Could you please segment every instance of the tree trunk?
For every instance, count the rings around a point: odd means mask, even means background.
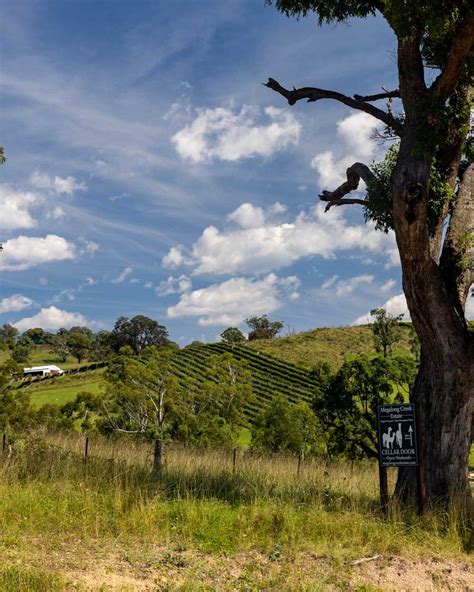
[[[467,467],[470,444],[471,420],[471,398],[474,394],[474,360],[471,341],[464,317],[459,311],[459,304],[449,287],[449,280],[434,258],[430,248],[429,213],[429,182],[431,154],[419,155],[417,138],[408,134],[401,141],[399,156],[392,180],[394,221],[403,274],[403,287],[414,326],[420,341],[421,349],[420,368],[410,400],[418,404],[420,425],[424,435],[423,455],[425,466],[426,498],[429,506],[445,502],[464,503],[471,498]],[[416,470],[404,468],[400,471],[395,494],[402,499],[413,499],[416,489]]]
[[[469,379],[469,361],[455,352],[440,366],[440,356],[427,354],[422,353],[419,372],[411,398],[417,405],[423,444],[422,452],[424,459],[426,492],[429,505],[433,506],[447,501],[462,506],[470,497],[467,462],[471,443],[471,398],[474,394],[474,388]],[[412,468],[400,468],[395,496],[403,500],[414,500],[416,493],[416,470]]]
[[[164,447],[164,443],[162,439],[157,439],[154,444],[153,465],[153,473],[158,473],[161,469],[163,465]]]

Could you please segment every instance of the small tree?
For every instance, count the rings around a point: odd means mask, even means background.
[[[252,447],[263,448],[272,452],[278,452],[285,451],[303,455],[317,450],[320,437],[318,430],[318,424],[314,413],[307,403],[303,402],[296,404],[291,404],[286,397],[279,395],[272,399],[269,405],[258,416],[255,425],[255,430],[252,436]]]
[[[89,353],[93,345],[93,333],[87,328],[75,327],[77,328],[72,328],[66,338],[66,344],[70,354],[75,357],[79,364]]]
[[[400,326],[400,322],[404,315],[393,316],[382,308],[377,308],[370,311],[371,316],[375,319],[371,326],[375,348],[378,353],[382,352],[383,356],[386,357],[390,354],[393,344],[400,340],[402,335]]]
[[[70,347],[68,343],[68,330],[63,328],[58,330],[56,334],[51,337],[50,342],[50,351],[55,354],[59,356],[61,362],[66,362],[68,355],[70,355]]]
[[[246,340],[244,335],[238,328],[234,327],[229,327],[223,331],[220,335],[222,341],[229,344],[235,344],[240,343]]]
[[[284,324],[280,321],[270,321],[266,315],[259,317],[252,317],[244,320],[251,330],[248,336],[249,341],[259,339],[274,339],[283,328]]]
[[[171,372],[171,358],[172,352],[168,350],[160,350],[153,347],[146,351],[141,359],[130,358],[126,351],[112,362],[106,375],[106,384],[107,399],[104,405],[105,419],[102,427],[106,431],[113,431],[131,434],[137,434],[155,441],[153,470],[157,471],[162,467],[164,444],[167,434],[167,420],[169,411],[182,395],[178,382]]]

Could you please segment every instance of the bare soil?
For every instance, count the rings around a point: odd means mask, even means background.
[[[413,559],[394,556],[382,556],[354,565],[351,560],[337,559],[308,553],[299,553],[291,556],[275,551],[269,555],[256,552],[241,552],[231,556],[211,554],[175,546],[131,545],[118,544],[113,548],[82,546],[80,541],[71,541],[60,547],[40,555],[41,549],[37,547],[27,560],[8,553],[2,555],[7,564],[15,564],[30,569],[39,568],[61,575],[67,583],[65,590],[74,591],[161,591],[165,592],[198,590],[231,592],[278,591],[322,591],[372,592],[380,590],[401,592],[430,591],[474,591],[474,561],[431,557]]]

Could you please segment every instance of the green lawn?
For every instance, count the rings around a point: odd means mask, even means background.
[[[62,386],[53,385],[46,388],[27,391],[30,395],[32,405],[38,408],[46,404],[51,404],[60,406],[70,401],[74,400],[78,393],[86,391],[95,394],[99,394],[103,392],[103,382],[97,379],[89,382],[82,382],[75,385],[60,387]]]

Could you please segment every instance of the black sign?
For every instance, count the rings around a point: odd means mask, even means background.
[[[384,405],[378,406],[378,428],[379,450],[379,463],[381,467],[418,466],[417,444],[416,433],[415,409],[413,404],[401,404],[397,405]]]

